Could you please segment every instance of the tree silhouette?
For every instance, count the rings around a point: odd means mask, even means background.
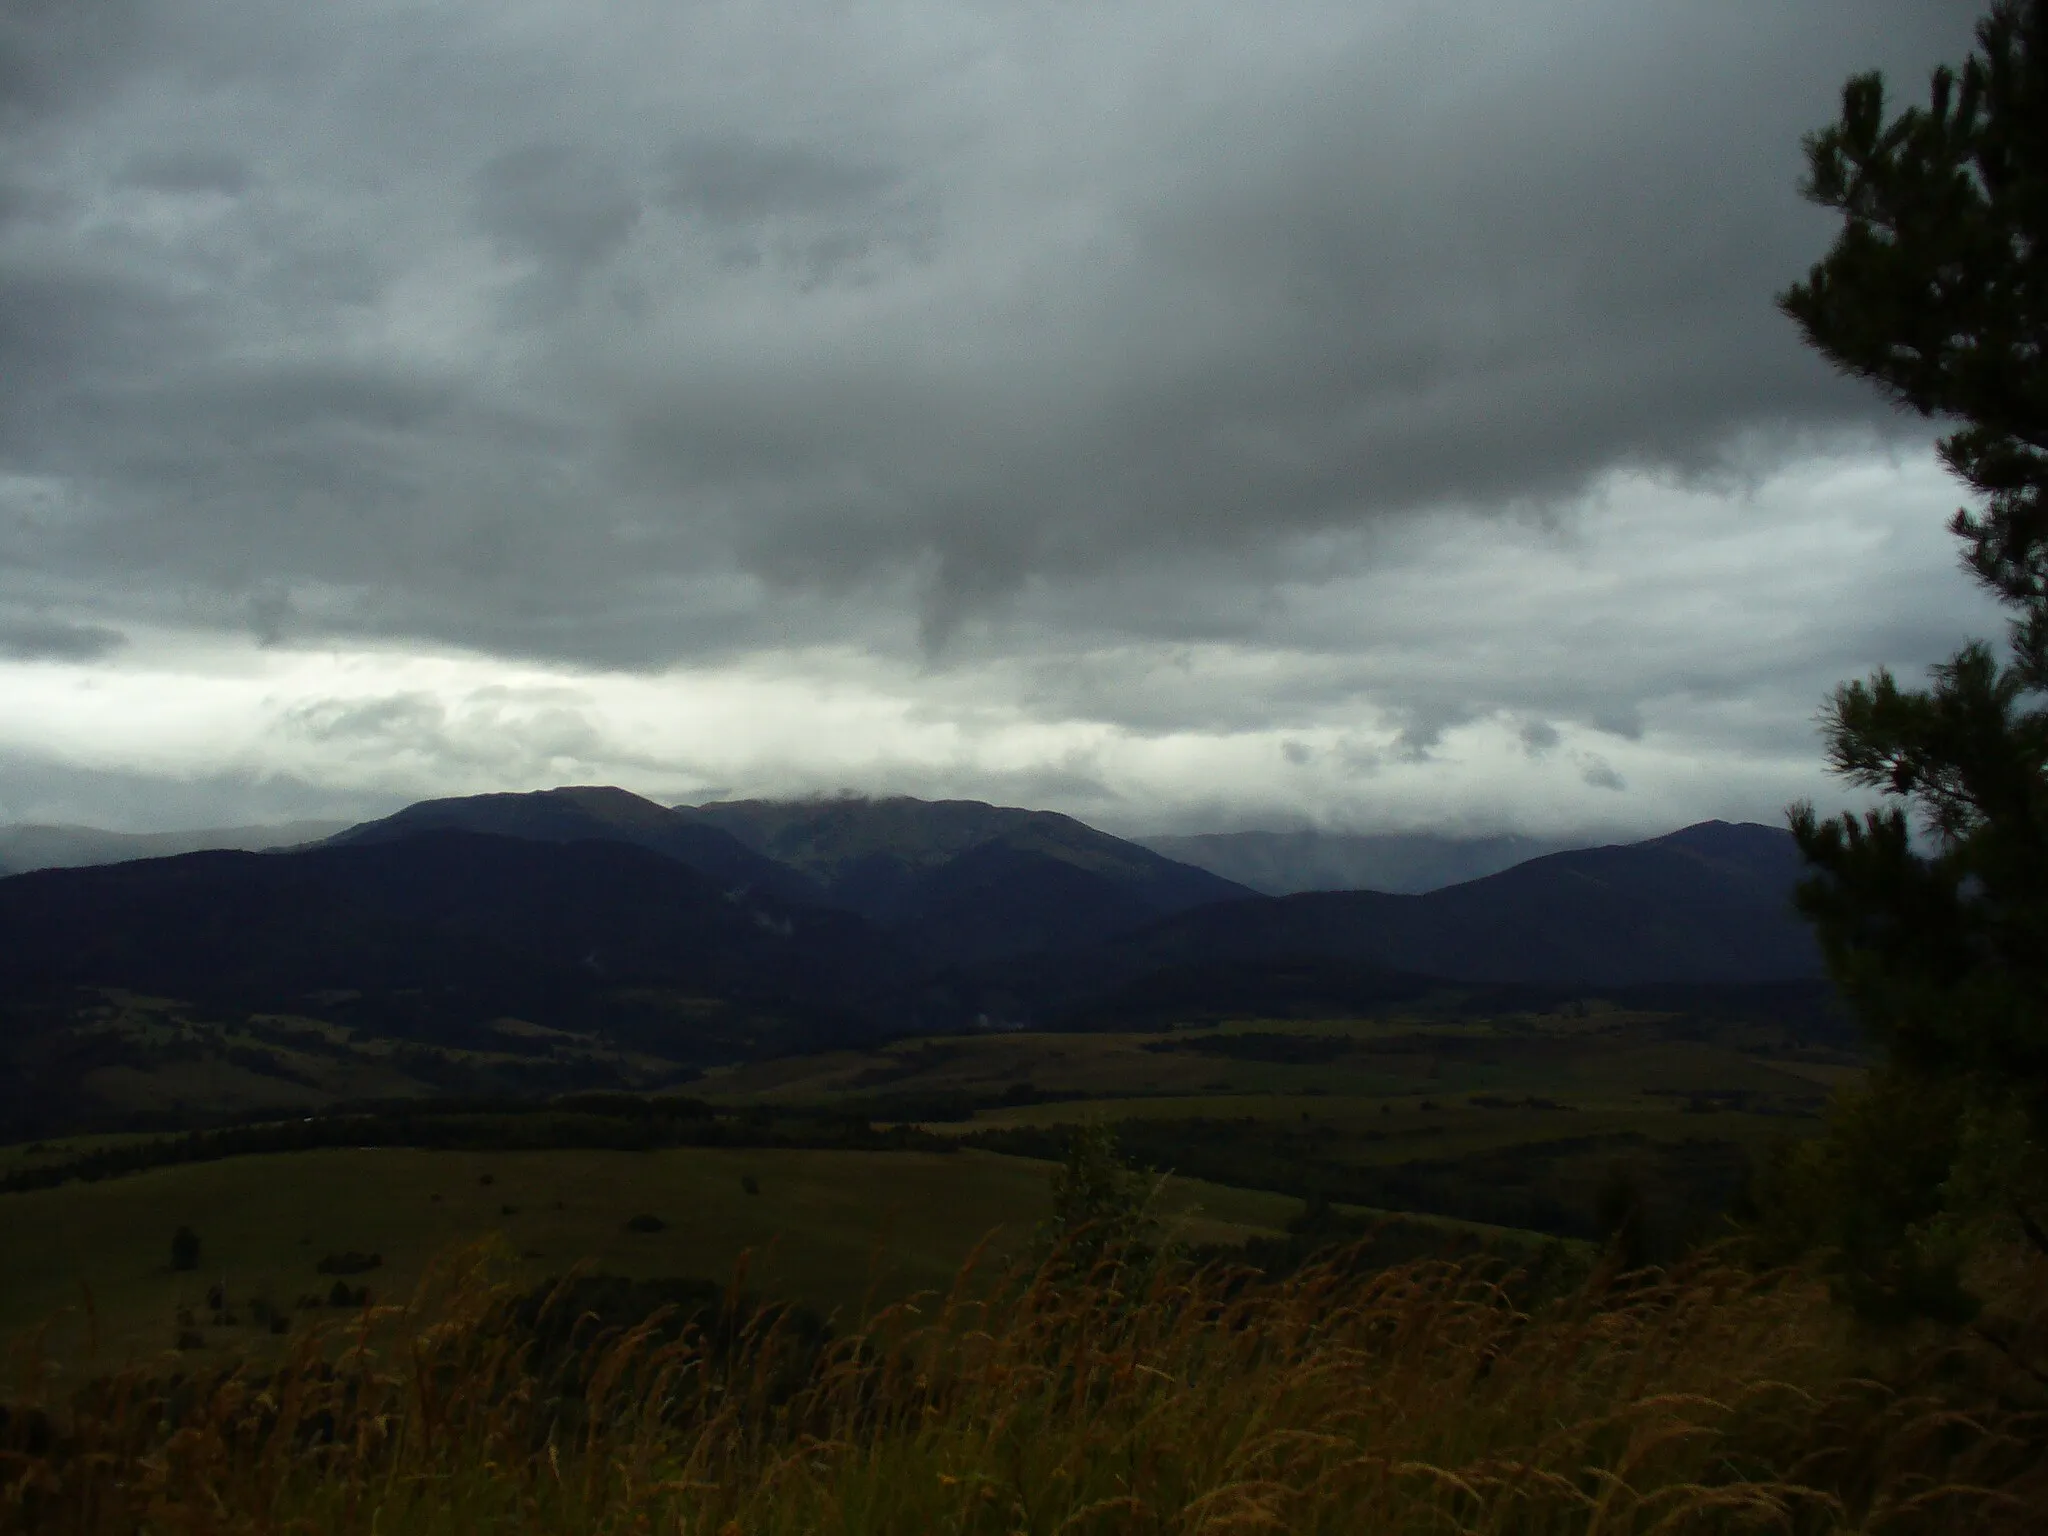
[[[1879,1082],[1838,1112],[1829,1142],[1792,1171],[1823,1237],[1854,1260],[1863,1292],[1923,1310],[1955,1304],[1954,1267],[1988,1222],[2047,1250],[2048,1159],[2048,633],[2048,0],[2000,0],[1977,26],[1978,49],[1959,70],[1936,70],[1926,104],[1888,117],[1882,77],[1864,74],[1845,84],[1839,121],[1807,139],[1809,198],[1843,216],[1829,253],[1779,300],[1809,342],[1844,372],[1871,382],[1902,408],[1952,424],[1938,451],[1978,502],[1951,518],[1967,570],[2013,614],[2005,647],[1969,642],[1914,690],[1885,670],[1837,689],[1824,715],[1829,758],[1835,772],[1889,802],[1863,816],[1821,820],[1809,804],[1792,808],[1792,827],[1813,873],[1798,892],[1838,983],[1885,1054]],[[1909,1141],[1920,1153],[1876,1167],[1887,1139]]]

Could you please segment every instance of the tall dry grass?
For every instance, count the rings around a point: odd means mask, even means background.
[[[937,1533],[1236,1532],[1344,1533],[1955,1532],[2048,1532],[2048,1424],[1977,1379],[1895,1360],[1883,1382],[1857,1368],[1858,1348],[1820,1288],[1796,1274],[1757,1276],[1709,1264],[1620,1286],[1604,1278],[1530,1314],[1479,1267],[1430,1262],[1360,1277],[1331,1266],[1273,1285],[1222,1272],[1103,1266],[1084,1278],[1059,1265],[991,1284],[967,1268],[952,1293],[893,1306],[820,1347],[765,1309],[671,1338],[659,1316],[566,1353],[537,1344],[480,1253],[449,1261],[410,1306],[364,1316],[348,1333],[306,1334],[282,1365],[181,1378],[130,1369],[68,1399],[17,1407],[0,1431],[0,1529],[81,1532],[436,1532]]]

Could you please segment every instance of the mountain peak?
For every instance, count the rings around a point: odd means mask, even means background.
[[[617,841],[631,843],[678,860],[728,885],[762,889],[792,901],[817,901],[819,892],[808,878],[751,849],[725,831],[615,786],[567,786],[531,792],[502,792],[418,802],[390,816],[353,827],[329,840],[338,846],[391,841],[435,830],[456,830],[542,842]]]

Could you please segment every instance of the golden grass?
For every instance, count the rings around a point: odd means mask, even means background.
[[[486,1255],[473,1249],[444,1263],[411,1304],[366,1315],[348,1332],[304,1336],[284,1367],[183,1380],[130,1370],[62,1403],[37,1401],[33,1371],[0,1438],[0,1530],[82,1532],[452,1532],[901,1533],[1277,1532],[1623,1536],[1708,1531],[2019,1533],[2048,1530],[2048,1425],[1973,1377],[1894,1366],[1885,1382],[1859,1372],[1846,1325],[1817,1285],[1794,1273],[1760,1277],[1709,1263],[1619,1286],[1605,1277],[1531,1315],[1479,1268],[1434,1262],[1361,1277],[1324,1267],[1274,1285],[1216,1271],[1104,1268],[1080,1277],[1060,1265],[988,1284],[968,1266],[950,1293],[890,1307],[821,1346],[807,1343],[766,1309],[671,1339],[656,1319],[563,1356],[516,1327]]]

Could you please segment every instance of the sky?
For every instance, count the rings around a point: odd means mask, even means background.
[[[1960,572],[1944,522],[1962,495],[1932,457],[1933,433],[1807,353],[1772,299],[1827,248],[1830,217],[1800,201],[1801,134],[1830,121],[1846,76],[1880,67],[1903,97],[1967,52],[1977,7],[1943,0],[1230,0],[403,0],[0,0],[0,818],[149,830],[381,812],[426,796],[612,782],[664,800],[851,792],[960,796],[1055,808],[1123,833],[1261,828],[1654,833],[1709,817],[1776,821],[1793,798],[1849,803],[1825,772],[1815,717],[1833,685],[1883,663],[1912,675],[2000,621]]]

